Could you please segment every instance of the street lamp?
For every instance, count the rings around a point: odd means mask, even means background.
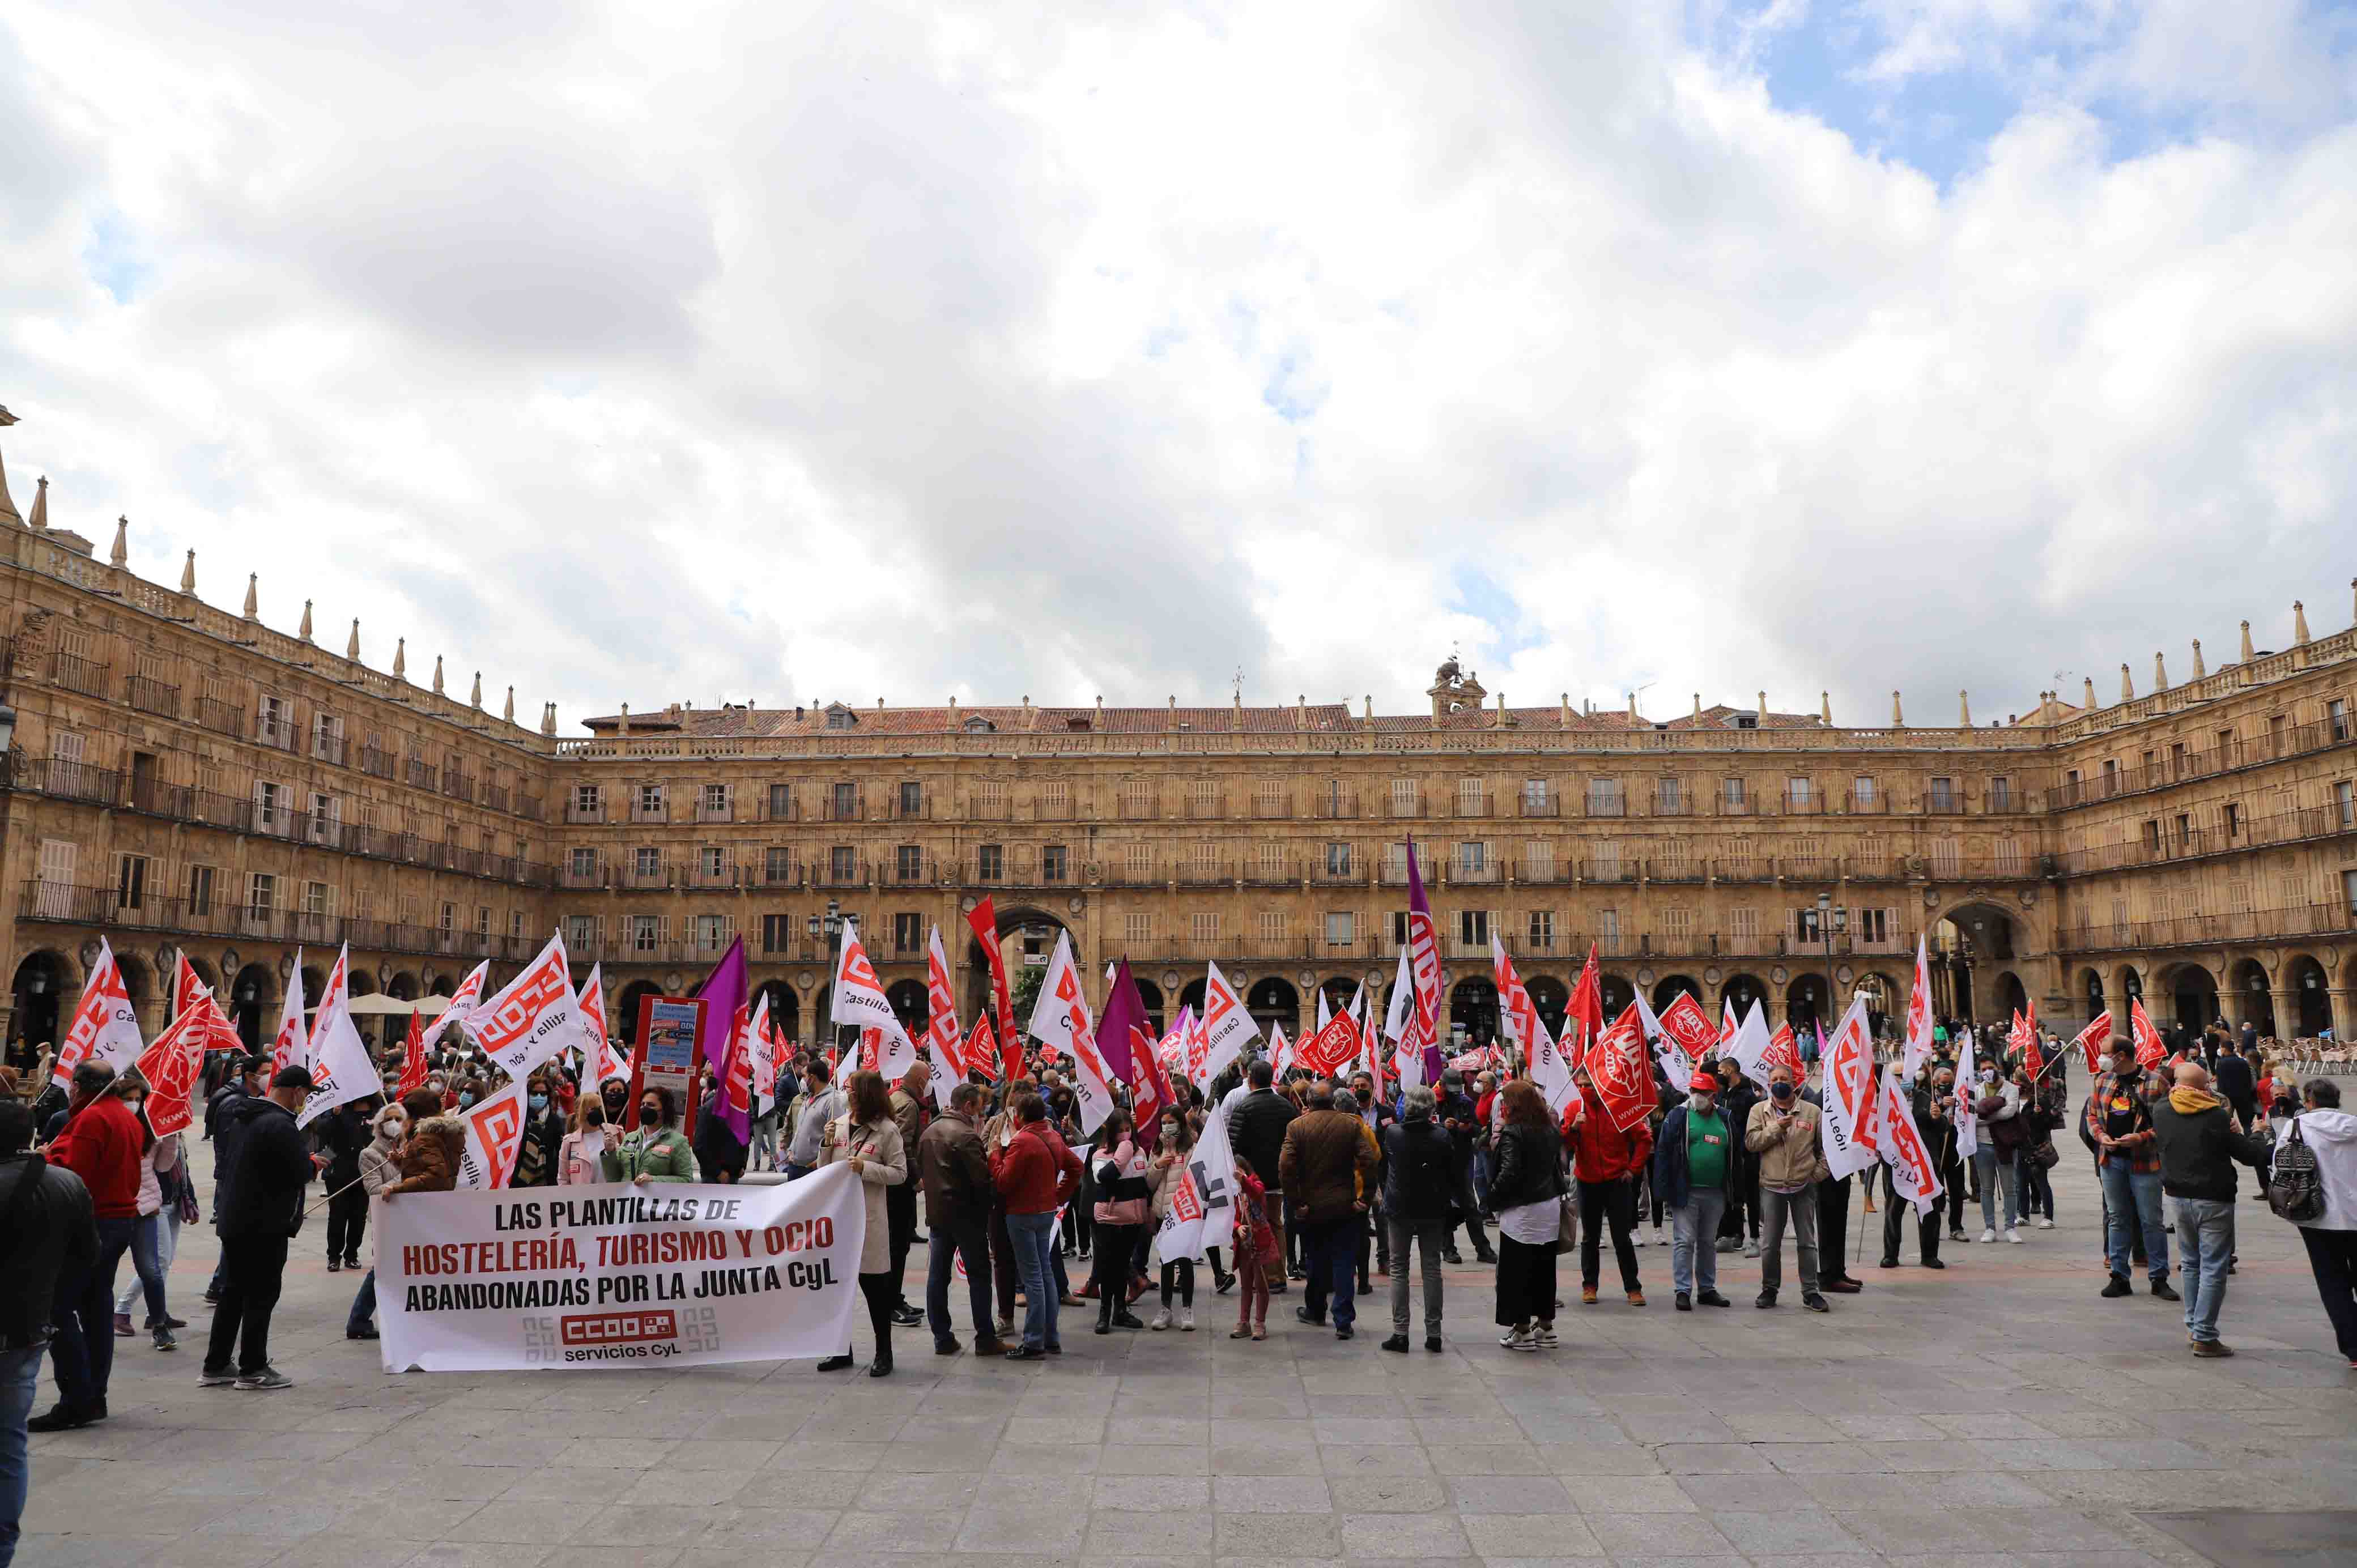
[[[843,913],[838,899],[829,898],[823,916],[815,913],[807,918],[806,933],[815,942],[823,934],[828,943],[830,981],[839,965],[839,949],[846,918],[856,919],[856,915],[847,917]],[[846,1026],[836,1024],[834,1017],[834,994],[831,984],[829,992],[829,1026],[834,1046],[840,1050],[844,1044],[840,1032]]]
[[[1825,1007],[1831,1007],[1834,993],[1834,977],[1831,912],[1831,898],[1829,894],[1821,892],[1816,900],[1821,935],[1824,943],[1825,961]],[[1821,1033],[1824,1020],[1820,1015],[1816,1022]]]

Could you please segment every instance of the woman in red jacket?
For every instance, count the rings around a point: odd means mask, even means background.
[[[1598,1298],[1601,1229],[1608,1223],[1629,1305],[1645,1305],[1632,1239],[1639,1179],[1650,1162],[1653,1140],[1650,1119],[1626,1131],[1617,1128],[1594,1094],[1587,1070],[1580,1067],[1573,1074],[1579,1091],[1567,1111],[1563,1131],[1572,1154],[1581,1226],[1580,1253],[1583,1305],[1594,1305]]]

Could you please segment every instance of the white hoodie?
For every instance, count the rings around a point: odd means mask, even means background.
[[[2293,1125],[2298,1127],[2303,1140],[2314,1153],[2325,1197],[2325,1211],[2318,1219],[2303,1222],[2303,1228],[2347,1231],[2357,1230],[2357,1115],[2338,1109],[2303,1112],[2277,1134],[2277,1148],[2289,1140]]]

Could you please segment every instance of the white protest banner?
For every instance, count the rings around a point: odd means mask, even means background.
[[[1764,1001],[1756,1004],[1749,1010],[1732,1039],[1727,1042],[1721,1055],[1736,1061],[1741,1072],[1764,1094],[1768,1088],[1769,1055],[1774,1040],[1768,1027]]]
[[[967,1065],[962,1048],[950,969],[938,924],[931,929],[928,950],[928,1022],[923,1042],[931,1065],[931,1083],[938,1109],[947,1111],[954,1087],[967,1079]]]
[[[282,1013],[273,1047],[270,1072],[272,1078],[290,1065],[307,1065],[308,1042],[304,1018],[307,1010],[303,977],[302,948],[297,946],[282,1006]]]
[[[1184,1175],[1158,1230],[1156,1247],[1163,1262],[1200,1257],[1207,1247],[1232,1248],[1235,1187],[1232,1155],[1227,1127],[1227,1102],[1223,1101],[1212,1108],[1202,1133],[1189,1154]]]
[[[1959,1160],[1970,1160],[1981,1147],[1975,1099],[1978,1093],[1975,1037],[1969,1025],[1962,1032],[1963,1059],[1955,1083],[1956,1154]]]
[[[70,1088],[72,1072],[84,1059],[94,1058],[119,1070],[136,1062],[144,1048],[135,1011],[107,940],[101,936],[99,960],[92,969],[59,1047],[51,1082],[59,1088]]]
[[[593,1086],[616,1078],[626,1079],[630,1077],[630,1066],[610,1037],[602,983],[602,964],[594,964],[576,998],[576,1014],[580,1034],[586,1045],[585,1058],[594,1074],[587,1080]]]
[[[1512,1040],[1524,1054],[1529,1078],[1539,1088],[1552,1113],[1559,1122],[1577,1092],[1570,1068],[1543,1021],[1499,934],[1491,932],[1493,978],[1499,993],[1501,1015]],[[1650,1083],[1646,1084],[1646,1101],[1652,1101]]]
[[[1927,964],[1927,950],[1924,938],[1919,934],[1919,945],[1906,1021],[1901,1061],[1904,1078],[1910,1082],[1919,1078],[1932,1051],[1934,1026]]]
[[[520,1078],[475,1106],[454,1112],[462,1122],[464,1137],[456,1184],[462,1188],[497,1189],[506,1187],[513,1172],[528,1115],[524,1097],[526,1080]]]
[[[307,1049],[313,1083],[296,1122],[299,1129],[337,1106],[382,1091],[382,1077],[354,1024],[350,1010],[349,978],[349,944],[340,950],[319,1001]]]
[[[838,1354],[851,1342],[866,1211],[858,1176],[840,1163],[789,1185],[752,1187],[671,1184],[410,1194],[376,1207],[378,1306],[384,1370],[465,1371],[603,1369],[810,1358]]]
[[[1896,1195],[1910,1203],[1920,1216],[1928,1211],[1945,1188],[1914,1120],[1910,1107],[1900,1090],[1895,1074],[1883,1076],[1878,1098],[1878,1111],[1877,1134]]]
[[[1093,1133],[1115,1108],[1114,1077],[1096,1046],[1092,1018],[1080,984],[1071,952],[1069,931],[1061,933],[1040,987],[1028,1031],[1036,1038],[1072,1056],[1077,1066],[1072,1081],[1081,1102],[1080,1124],[1084,1134]]]
[[[578,1027],[563,937],[558,933],[518,976],[467,1020],[467,1027],[476,1035],[476,1044],[514,1079],[524,1080],[533,1068],[578,1041]]]
[[[830,992],[830,1021],[834,1026],[877,1030],[881,1038],[877,1042],[876,1060],[870,1065],[889,1081],[899,1079],[918,1058],[917,1049],[886,996],[852,918],[846,916],[842,922],[841,946]]]

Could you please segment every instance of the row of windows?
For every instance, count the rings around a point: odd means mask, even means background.
[[[184,865],[167,895],[158,864],[152,856],[124,852],[116,856],[112,904],[118,916],[138,916],[150,912],[158,897],[178,897],[183,915],[199,919],[234,908],[261,921],[285,910],[327,920],[342,915],[362,921],[375,918],[371,889],[356,888],[341,899],[338,884],[268,871],[246,872],[242,886],[225,868],[193,863]],[[46,839],[40,843],[36,905],[45,901],[58,908],[39,911],[46,918],[62,918],[78,880],[81,844],[71,840]],[[445,899],[433,911],[435,928],[447,934],[466,929],[484,937],[491,933],[493,915],[490,906],[465,906]],[[398,909],[403,924],[419,924],[420,901],[404,897]],[[527,912],[513,908],[508,915],[508,934],[520,937],[527,933]]]

